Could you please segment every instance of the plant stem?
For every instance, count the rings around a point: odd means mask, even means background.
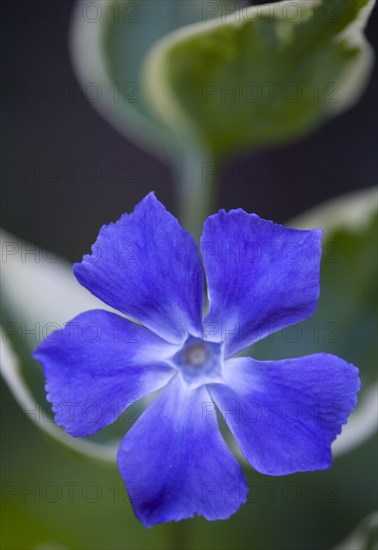
[[[179,218],[184,228],[193,235],[197,242],[201,236],[203,223],[208,216],[216,211],[217,205],[217,190],[221,168],[221,163],[217,161],[208,153],[191,151],[184,160],[184,165],[179,167],[178,182]]]

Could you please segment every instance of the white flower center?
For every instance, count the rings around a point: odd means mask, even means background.
[[[196,388],[209,383],[223,382],[222,372],[223,368],[223,344],[209,342],[190,335],[178,353],[174,355],[171,360],[174,365],[178,370],[186,383],[192,388]]]

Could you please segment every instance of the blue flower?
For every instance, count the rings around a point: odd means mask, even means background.
[[[359,383],[357,368],[335,356],[323,353],[285,360],[260,362],[250,357],[236,357],[238,353],[273,332],[306,319],[315,311],[319,292],[319,272],[322,234],[321,230],[301,231],[280,226],[239,209],[228,212],[221,211],[206,220],[200,244],[203,268],[194,240],[151,193],[129,214],[125,214],[115,223],[102,228],[90,255],[74,266],[76,279],[96,296],[129,318],[104,310],[84,312],[48,338],[39,346],[34,355],[43,364],[49,400],[52,404],[56,422],[74,436],[89,436],[116,420],[128,405],[157,390],[159,394],[128,432],[120,445],[117,460],[137,517],[145,526],[202,515],[209,520],[226,519],[247,499],[247,485],[241,468],[220,433],[217,416],[219,410],[248,462],[261,473],[272,475],[326,469],[332,464],[330,446],[355,406]],[[203,267],[206,275],[208,306],[205,302]]]

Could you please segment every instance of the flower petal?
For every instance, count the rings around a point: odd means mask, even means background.
[[[225,519],[235,512],[246,499],[247,491],[245,479],[240,466],[228,448],[220,433],[214,405],[205,387],[189,391],[178,375],[170,383],[153,403],[143,414],[125,436],[118,453],[118,465],[130,497],[136,516],[147,527],[161,522],[178,521],[198,514],[209,520]]]
[[[79,282],[107,304],[142,323],[162,337],[173,343],[179,343],[185,340],[187,334],[200,335],[202,328],[203,289],[202,269],[196,245],[192,237],[182,229],[178,222],[155,197],[152,192],[136,206],[133,213],[124,215],[115,223],[103,227],[92,249],[92,255],[86,255],[81,263],[74,265],[74,272]]]
[[[116,420],[128,406],[147,394],[164,386],[175,373],[174,369],[164,362],[164,357],[169,356],[176,347],[169,344],[144,327],[135,324],[113,313],[100,310],[94,310],[82,314],[73,319],[61,330],[56,331],[47,337],[32,355],[42,363],[46,380],[47,399],[52,403],[56,423],[64,427],[67,432],[74,436],[86,436],[94,433]]]
[[[332,464],[330,446],[356,404],[359,387],[358,368],[335,356],[327,354],[316,354],[310,356],[280,361],[259,362],[249,358],[232,359],[226,362],[225,371],[226,385],[210,385],[209,391],[219,408],[246,458],[255,469],[262,473],[270,475],[284,475],[296,472],[326,469]]]
[[[210,310],[205,320],[205,337],[214,341],[225,341],[225,355],[229,357],[271,333],[309,317],[315,310],[319,293],[319,274],[322,230],[303,231],[287,228],[262,219],[254,214],[248,214],[241,209],[228,212],[222,211],[206,220],[201,241],[201,248],[207,279]]]

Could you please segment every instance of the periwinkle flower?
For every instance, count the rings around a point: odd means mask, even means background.
[[[304,357],[265,362],[235,355],[270,333],[306,319],[315,311],[319,292],[319,273],[322,230],[301,231],[277,225],[241,210],[221,211],[206,220],[201,240],[202,266],[194,240],[151,192],[130,215],[125,214],[116,223],[102,227],[91,254],[73,267],[77,279],[96,296],[140,324],[108,311],[96,310],[83,313],[41,344],[33,355],[42,363],[47,382],[46,389],[57,421],[72,436],[89,436],[116,420],[128,405],[157,390],[159,394],[126,434],[119,448],[117,460],[136,515],[145,526],[201,515],[210,520],[226,519],[247,499],[247,485],[241,468],[219,431],[216,408],[220,411],[246,459],[259,472],[270,475],[284,475],[296,472],[326,469],[332,464],[330,446],[355,406],[359,383],[357,368],[336,356],[322,353]],[[204,269],[206,275],[208,310],[204,315]]]

